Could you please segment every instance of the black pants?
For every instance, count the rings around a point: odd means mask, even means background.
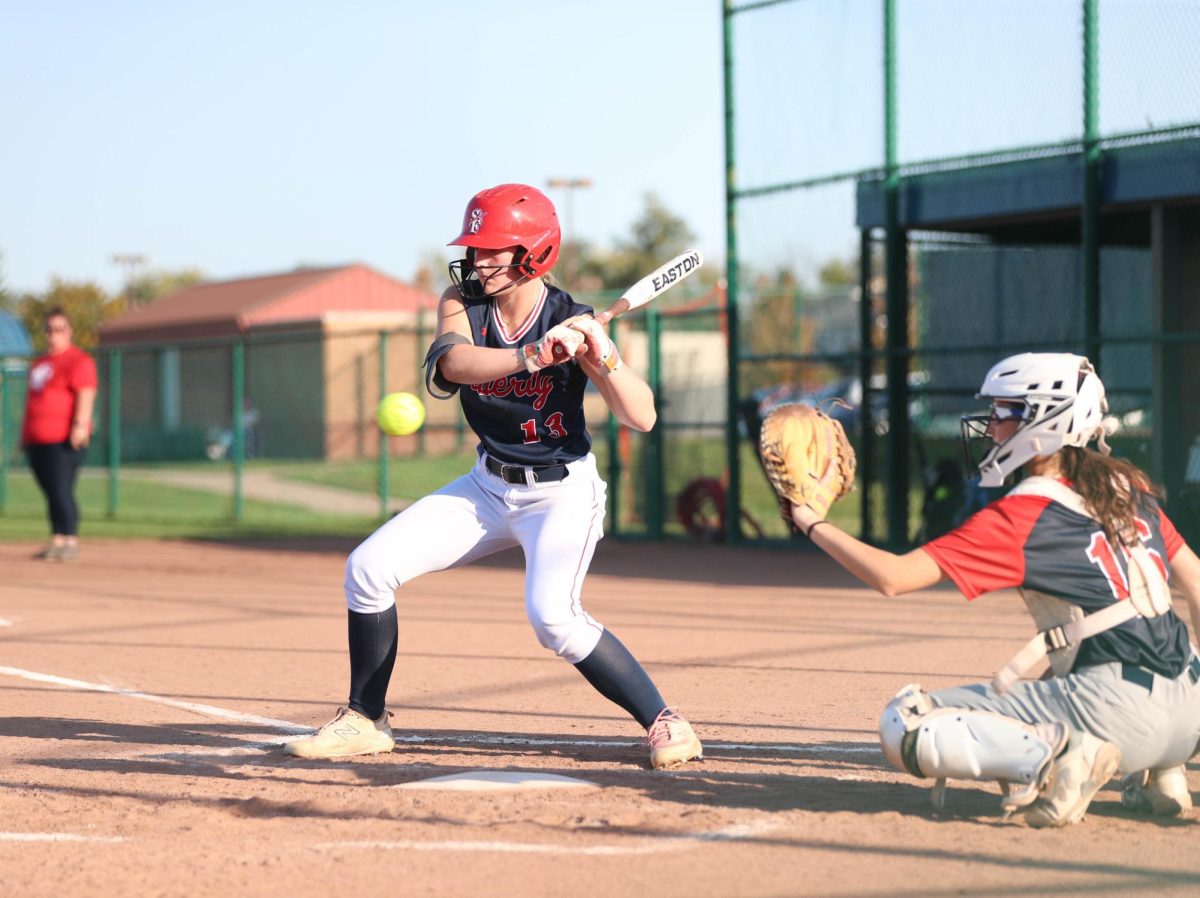
[[[85,449],[74,449],[68,440],[61,443],[28,445],[26,449],[29,464],[46,499],[52,534],[74,536],[78,534],[79,512],[74,493],[77,475],[85,454]]]

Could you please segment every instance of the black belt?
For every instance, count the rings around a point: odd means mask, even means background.
[[[490,472],[510,484],[528,484],[527,472],[531,472],[533,482],[542,483],[556,482],[564,479],[570,474],[567,465],[562,464],[542,466],[527,466],[504,463],[488,455],[484,459],[487,468]]]
[[[1154,672],[1130,663],[1121,663],[1121,678],[1129,682],[1134,683],[1152,691],[1154,680]],[[1200,657],[1193,654],[1187,664],[1184,671],[1194,685],[1200,681]]]

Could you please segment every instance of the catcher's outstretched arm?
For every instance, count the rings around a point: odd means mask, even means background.
[[[903,555],[899,555],[871,546],[844,532],[805,506],[793,506],[793,519],[799,529],[809,534],[809,539],[836,561],[870,587],[887,596],[894,596],[929,587],[945,579],[945,575],[931,556],[919,548]]]

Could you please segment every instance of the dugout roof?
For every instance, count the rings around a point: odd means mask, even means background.
[[[900,191],[899,225],[906,230],[963,232],[986,235],[999,242],[1079,243],[1083,182],[1083,163],[1078,147],[1069,154],[1003,161],[948,170],[907,173],[903,176]],[[1101,175],[1102,243],[1149,246],[1150,226],[1144,210],[1155,204],[1200,204],[1200,139],[1190,138],[1151,145],[1105,148]],[[857,190],[857,225],[863,229],[885,226],[885,192],[882,180],[860,181]]]

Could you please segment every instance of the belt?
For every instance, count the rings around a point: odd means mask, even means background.
[[[527,466],[504,463],[487,454],[484,459],[486,468],[493,474],[499,477],[505,482],[511,484],[524,484],[557,482],[566,478],[570,473],[566,464],[539,466]]]
[[[1137,665],[1122,662],[1121,669],[1121,677],[1128,682],[1134,683],[1152,691],[1154,680],[1154,673]],[[1200,682],[1200,658],[1194,653],[1190,658],[1184,670],[1193,685]]]

